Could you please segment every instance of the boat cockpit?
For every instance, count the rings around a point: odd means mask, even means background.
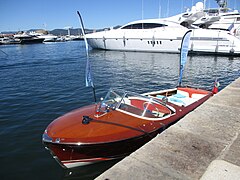
[[[120,112],[128,114],[142,118],[160,118],[167,117],[175,112],[174,108],[161,101],[157,100],[154,98],[127,91],[116,90],[110,89],[106,96],[101,102],[97,110],[97,114],[100,115],[107,113],[114,110],[120,111]]]

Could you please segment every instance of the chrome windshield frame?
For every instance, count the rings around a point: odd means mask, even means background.
[[[162,102],[152,97],[149,97],[144,95],[129,91],[122,90],[110,88],[106,95],[104,99],[100,102],[98,110],[100,112],[109,112],[110,109],[114,110],[119,108],[124,101],[124,105],[127,98],[128,100],[128,97],[134,98],[134,97],[142,99],[146,101],[146,102],[159,104],[166,107],[166,108],[171,109],[169,106]]]

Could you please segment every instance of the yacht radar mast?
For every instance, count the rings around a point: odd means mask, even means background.
[[[221,8],[227,8],[227,0],[216,0],[216,1],[220,7]]]

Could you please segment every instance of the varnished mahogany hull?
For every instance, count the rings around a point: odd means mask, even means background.
[[[60,144],[56,143],[44,142],[45,146],[49,149],[56,160],[64,167],[70,168],[78,166],[85,165],[102,161],[111,160],[121,158],[123,158],[127,156],[148,142],[156,136],[159,132],[163,130],[164,129],[159,129],[159,130],[134,138],[124,140],[115,142],[95,144]]]
[[[124,115],[119,111],[113,111],[108,113],[102,119],[92,116],[94,119],[87,124],[82,124],[82,116],[85,114],[90,114],[94,113],[95,106],[89,106],[72,112],[65,116],[56,120],[51,124],[49,125],[45,134],[49,136],[52,140],[43,140],[44,145],[48,148],[54,157],[63,167],[70,168],[89,164],[97,162],[111,160],[119,158],[123,158],[127,156],[155,137],[160,132],[177,121],[211,97],[213,93],[202,92],[207,95],[188,106],[179,106],[169,103],[175,110],[173,114],[165,119],[153,121],[149,120],[143,120]],[[68,140],[67,138],[57,138],[63,136],[64,132],[73,135],[70,133],[82,133],[82,136],[76,136],[76,138]],[[116,120],[112,117],[117,113]],[[140,126],[139,122],[143,122],[142,126]],[[84,138],[88,136],[88,141]],[[109,131],[112,135],[108,135]],[[130,122],[133,124],[126,124]],[[192,91],[190,92],[195,92],[196,90]],[[69,123],[71,120],[72,124]]]

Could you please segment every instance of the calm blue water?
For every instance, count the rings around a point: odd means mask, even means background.
[[[59,116],[73,109],[89,104],[93,102],[93,97],[91,88],[86,88],[84,76],[86,59],[84,46],[84,42],[79,41],[77,42],[70,42],[46,44],[26,45],[18,45],[0,46],[0,134],[1,138],[0,155],[0,179],[91,179],[115,163],[115,162],[99,164],[85,168],[79,168],[67,171],[61,168],[48,152],[44,148],[41,142],[41,137],[44,130],[50,122]],[[178,73],[178,63],[179,55],[175,54],[144,53],[128,52],[101,51],[91,50],[89,55],[92,67],[95,86],[96,86],[97,98],[103,97],[110,87],[120,88],[141,93],[156,90],[175,87],[177,83]],[[240,76],[240,58],[235,58],[207,56],[193,56],[188,58],[186,69],[184,74],[183,85],[188,85],[207,89],[211,89],[215,78],[218,77],[221,85],[221,89]]]

